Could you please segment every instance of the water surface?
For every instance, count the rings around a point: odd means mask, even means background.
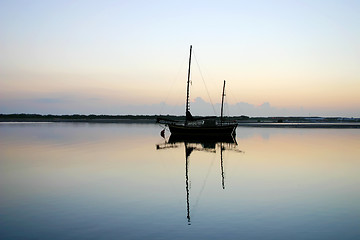
[[[162,130],[158,125],[117,124],[22,123],[1,123],[0,131],[0,239],[7,239],[291,239],[355,239],[360,237],[360,157],[360,129],[290,129],[268,128],[237,128],[236,144],[224,144],[222,152],[219,144],[214,148],[198,144],[179,143],[168,146],[158,133]],[[193,148],[186,161],[185,147]]]

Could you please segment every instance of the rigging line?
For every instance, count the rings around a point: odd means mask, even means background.
[[[160,111],[160,115],[161,115],[165,105],[175,84],[175,83],[178,79],[181,71],[183,68],[186,58],[186,56],[184,56],[184,57],[181,64],[175,77],[174,77],[171,85],[167,92],[167,95],[164,101],[162,102]],[[173,110],[175,107],[175,105],[174,105],[171,110]]]
[[[224,116],[229,116],[229,110],[227,98],[227,90],[225,90],[224,93],[224,101],[223,105],[224,111],[223,116],[226,117]]]
[[[226,88],[224,95],[224,116],[230,116],[230,103],[229,105],[228,100],[227,93],[229,92]]]
[[[207,181],[210,171],[211,170],[213,165],[214,165],[214,161],[216,157],[216,153],[211,162],[211,165],[209,167],[205,178],[201,189],[199,194],[196,200],[194,206],[193,204],[192,210],[193,214],[192,214],[193,216],[196,211],[196,209],[198,205],[200,198],[201,197],[206,185]]]
[[[214,105],[211,99],[207,86],[204,79],[203,75],[201,71],[200,66],[198,62],[194,51],[193,50],[193,54],[195,61],[197,64],[199,71],[200,74],[206,90],[208,96],[213,110],[215,115],[217,115],[216,111],[215,110]]]
[[[244,110],[240,108],[238,104],[239,102],[236,98],[234,94],[230,91],[231,97],[235,100],[235,104],[234,104],[239,111],[240,109],[240,115],[242,110]]]
[[[235,106],[238,102],[238,101],[235,96],[231,91],[229,91],[231,95],[231,96],[235,101]]]
[[[227,116],[230,116],[230,106],[229,108],[230,105],[227,100],[226,94],[225,96],[225,102],[224,107],[225,105],[225,111]]]

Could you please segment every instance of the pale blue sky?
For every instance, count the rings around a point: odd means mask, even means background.
[[[246,103],[253,108],[229,108],[230,114],[238,115],[332,115],[360,117],[360,18],[360,1],[169,1],[2,1],[0,7],[0,113],[16,113],[20,112],[64,114],[74,113],[119,114],[133,113],[162,114],[181,108],[185,100],[186,62],[190,43],[192,44],[212,102],[219,103],[222,80],[227,79],[228,103],[234,105],[238,102]],[[210,102],[195,62],[193,63],[193,84],[190,97],[194,101],[198,96]],[[271,105],[266,112],[263,107],[265,102]]]

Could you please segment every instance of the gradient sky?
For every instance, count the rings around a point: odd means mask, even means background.
[[[0,0],[0,113],[83,114],[183,114],[184,110],[187,64],[189,45],[193,44],[194,52],[191,99],[195,104],[219,103],[223,79],[227,79],[227,99],[230,115],[266,116],[295,115],[360,117],[360,1],[333,1],[329,0],[291,1],[104,1],[36,1]],[[215,114],[212,109],[197,113],[194,108],[193,114]]]

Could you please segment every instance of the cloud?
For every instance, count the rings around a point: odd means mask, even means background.
[[[244,102],[240,102],[233,104],[225,104],[224,109],[224,115],[233,116],[237,116],[244,115],[252,117],[285,116],[320,116],[329,117],[334,116],[359,117],[360,109],[340,109],[310,108],[307,109],[301,106],[297,107],[280,108],[275,106],[272,106],[270,102],[265,102],[260,105],[255,105],[250,103]],[[221,106],[219,103],[212,105],[208,102],[204,101],[202,98],[198,97],[191,104],[190,109],[193,115],[220,115],[220,110]],[[185,111],[185,105],[177,106],[165,105],[163,108],[162,114],[166,113],[166,109],[172,109],[174,110],[167,112],[171,114],[183,115]]]
[[[50,114],[100,114],[123,115],[184,115],[185,111],[185,104],[177,105],[170,105],[163,102],[155,104],[144,104],[140,105],[130,104],[122,104],[117,101],[111,101],[101,98],[93,98],[77,96],[58,96],[54,97],[49,97],[0,101],[0,113],[27,113]],[[359,109],[306,109],[302,107],[280,108],[273,106],[268,102],[258,105],[251,104],[246,102],[240,102],[233,104],[226,104],[224,107],[224,115],[231,116],[237,116],[244,115],[252,117],[285,116],[325,116],[359,117]],[[191,112],[194,116],[198,115],[207,116],[219,116],[221,107],[219,103],[213,105],[199,97],[193,100],[190,105]]]

